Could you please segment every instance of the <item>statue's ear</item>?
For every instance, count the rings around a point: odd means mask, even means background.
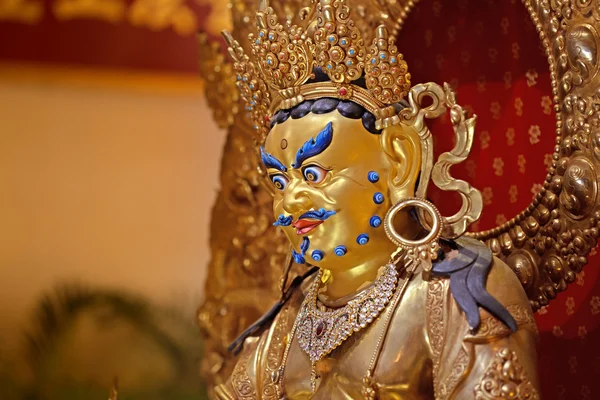
[[[421,167],[421,146],[420,139],[416,131],[411,127],[400,124],[401,125],[394,125],[384,129],[381,134],[381,146],[388,157],[391,165],[389,175],[389,187],[391,199],[394,204],[407,197],[412,197],[415,193],[415,189]]]

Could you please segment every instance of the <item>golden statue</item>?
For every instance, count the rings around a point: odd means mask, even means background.
[[[274,9],[262,1],[256,13],[257,28],[246,42],[224,33],[234,65],[229,66],[255,133],[253,141],[241,114],[233,113],[223,120],[239,120],[246,137],[231,131],[228,141],[239,140],[235,159],[226,151],[224,160],[242,165],[236,177],[246,184],[242,202],[253,207],[231,216],[257,228],[242,245],[238,237],[214,251],[209,279],[216,279],[200,312],[200,323],[210,341],[204,372],[214,386],[213,396],[219,399],[468,399],[539,399],[536,359],[537,331],[532,313],[575,280],[598,236],[598,209],[596,177],[600,132],[593,123],[587,130],[560,123],[555,158],[543,190],[523,213],[498,228],[476,234],[465,233],[469,225],[478,219],[482,210],[481,194],[466,182],[451,177],[450,168],[466,159],[473,141],[475,118],[458,105],[450,86],[431,83],[411,85],[407,64],[393,42],[400,22],[373,26],[377,18],[354,20],[355,2],[340,0],[318,0],[299,10],[300,19],[286,9],[287,24],[280,23]],[[563,43],[566,65],[578,70],[578,76],[562,67],[560,88],[556,64],[551,62],[557,103],[564,98],[567,113],[594,116],[594,88],[599,87],[597,69],[582,68],[598,59],[568,50],[576,39],[580,49],[598,37],[593,27],[582,28],[587,14],[575,8],[561,29],[578,30]],[[456,137],[454,149],[433,159],[433,135],[425,121],[439,117],[448,111]],[[556,11],[543,2],[527,3],[547,50],[550,37],[559,37]],[[453,216],[442,216],[426,195],[431,183],[443,190],[459,192],[463,207]],[[262,281],[227,279],[235,248],[241,249],[244,269],[266,267]],[[238,333],[245,318],[265,309],[265,303],[275,299],[280,290],[280,300],[229,347],[239,358],[229,359],[222,350],[233,332]],[[292,246],[287,250],[279,235],[265,226],[266,192],[272,195],[272,221]],[[413,3],[400,8],[406,15]],[[253,308],[252,298],[262,303]]]

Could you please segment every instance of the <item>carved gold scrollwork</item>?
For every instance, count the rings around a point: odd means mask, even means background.
[[[447,217],[443,217],[444,225],[442,236],[446,238],[455,238],[463,234],[471,223],[477,220],[481,214],[483,206],[481,193],[467,182],[454,178],[450,174],[450,168],[466,159],[472,146],[476,116],[468,118],[463,108],[456,103],[455,94],[447,83],[442,87],[434,83],[416,85],[410,90],[408,98],[410,107],[401,111],[399,117],[405,124],[413,127],[421,137],[422,155],[422,164],[419,185],[416,192],[417,196],[425,198],[430,177],[436,186],[445,191],[457,191],[462,199],[461,209],[454,215]],[[450,117],[456,137],[456,143],[453,149],[440,155],[436,163],[433,163],[433,141],[430,130],[425,123],[425,119],[437,118],[447,110],[450,112]],[[420,220],[424,225],[428,226],[426,217],[419,211]],[[431,105],[423,107],[425,99],[431,99]]]
[[[597,179],[594,167],[585,157],[579,157],[570,160],[566,163],[565,170],[563,174],[563,189],[560,195],[560,201],[569,217],[578,220],[586,217],[597,202]]]
[[[523,368],[520,364],[516,353],[508,348],[504,348],[497,352],[494,358],[486,370],[481,380],[474,389],[475,400],[493,400],[508,399],[531,400],[539,400],[539,395]]]
[[[513,333],[508,327],[499,320],[492,316],[488,316],[482,319],[481,324],[477,332],[467,335],[464,340],[473,343],[488,343],[503,337],[509,336]],[[532,313],[529,307],[518,304],[508,305],[507,309],[514,318],[520,328],[527,326],[532,330],[537,331],[536,323]]]

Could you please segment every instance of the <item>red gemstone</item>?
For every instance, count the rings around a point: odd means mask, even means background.
[[[342,96],[346,96],[348,93],[347,89],[345,88],[340,88],[339,90],[339,94]]]
[[[319,336],[324,332],[325,326],[325,324],[322,320],[317,326],[316,333],[317,336]]]

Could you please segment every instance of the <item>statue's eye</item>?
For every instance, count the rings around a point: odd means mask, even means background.
[[[277,174],[275,175],[271,175],[270,178],[272,181],[274,185],[278,190],[283,191],[287,185],[289,181],[287,177],[281,174]]]
[[[306,181],[312,183],[316,183],[316,184],[320,183],[324,180],[326,176],[328,171],[316,165],[310,165],[303,168],[302,171],[304,177]]]

